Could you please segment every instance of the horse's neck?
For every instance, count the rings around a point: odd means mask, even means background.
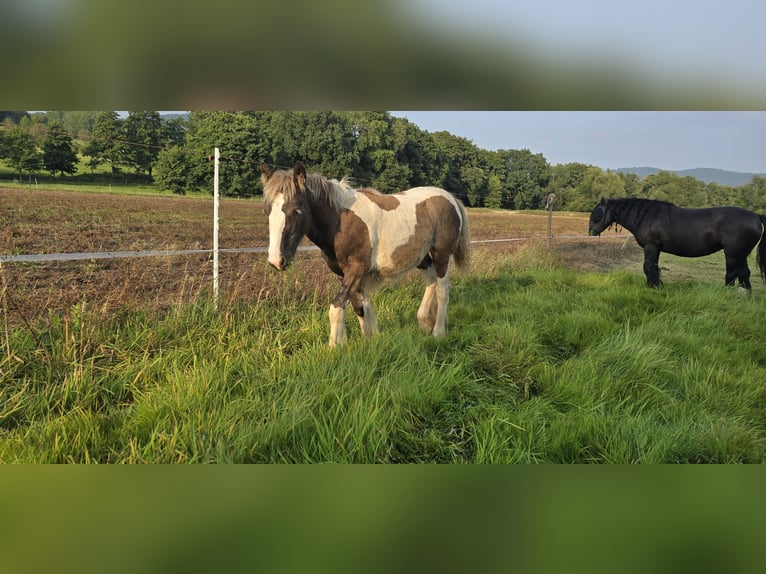
[[[619,202],[614,205],[612,210],[615,223],[616,223],[634,234],[647,211],[649,204],[642,202]]]
[[[334,249],[334,237],[338,230],[340,225],[340,214],[337,208],[333,206],[324,198],[315,197],[311,193],[309,196],[309,208],[311,212],[311,225],[307,235],[310,240],[325,253]]]

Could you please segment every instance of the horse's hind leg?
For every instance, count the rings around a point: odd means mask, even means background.
[[[726,268],[726,274],[725,281],[726,285],[733,285],[736,278],[739,282],[740,288],[751,290],[750,276],[751,274],[747,261],[747,254],[743,256],[738,256],[725,252]]]
[[[751,274],[750,270],[747,264],[747,260],[745,258],[739,268],[738,277],[739,279],[740,287],[749,291],[751,290],[750,276]]]
[[[433,331],[436,319],[436,311],[437,303],[436,298],[437,276],[434,268],[432,265],[422,270],[426,281],[426,285],[425,292],[417,313],[417,317],[420,328],[426,333],[430,333]]]
[[[436,291],[437,309],[435,323],[433,330],[434,337],[441,338],[445,336],[446,332],[447,311],[449,299],[449,292],[450,286],[448,273],[442,277],[438,277],[436,283]]]
[[[368,298],[363,293],[359,292],[351,297],[352,306],[357,316],[363,336],[371,336],[378,333],[378,328],[376,315],[372,306]]]
[[[745,289],[750,289],[750,269],[747,265],[747,255],[743,258],[724,251],[726,258],[726,285],[734,285],[734,280],[739,279],[739,286]]]

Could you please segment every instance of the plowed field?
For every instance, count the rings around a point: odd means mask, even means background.
[[[112,251],[208,249],[212,247],[212,199],[169,196],[135,196],[24,189],[0,188],[0,255]],[[190,301],[211,289],[212,257],[205,255],[163,256],[129,259],[102,259],[76,262],[4,263],[0,268],[0,308],[12,322],[36,320],[83,303],[90,308],[110,315],[133,309],[155,310]],[[571,238],[586,235],[587,215],[554,213],[553,220],[554,241],[547,242],[548,214],[535,214],[504,211],[468,210],[474,243],[474,266],[525,250],[554,257],[560,264],[587,271],[637,265],[642,254],[628,234],[617,232],[628,240],[605,239]],[[318,251],[298,253],[294,267],[282,274],[268,268],[264,254],[221,254],[220,288],[222,305],[235,300],[252,300],[265,297],[322,297],[325,302],[338,287],[338,279],[327,269]],[[222,199],[220,211],[220,247],[225,248],[267,246],[268,240],[267,224],[260,200]],[[481,243],[481,241],[502,239],[526,240]]]

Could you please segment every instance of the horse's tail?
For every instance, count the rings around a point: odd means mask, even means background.
[[[466,211],[462,201],[456,199],[455,203],[457,205],[461,221],[461,228],[457,246],[453,255],[454,261],[458,268],[467,270],[470,264],[471,248],[470,227]]]
[[[766,215],[759,215],[762,225],[762,233],[756,256],[756,261],[759,268],[762,279],[766,282]]]

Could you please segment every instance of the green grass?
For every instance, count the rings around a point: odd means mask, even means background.
[[[4,161],[0,159],[0,187],[29,189],[39,187],[47,190],[62,191],[73,191],[106,194],[154,195],[173,195],[168,191],[160,191],[156,185],[148,182],[148,176],[141,174],[136,174],[131,168],[112,176],[110,169],[107,165],[101,165],[94,169],[87,166],[87,159],[80,157],[77,171],[75,175],[54,175],[43,171],[30,174],[25,173],[20,181],[17,172],[9,167]],[[186,195],[190,197],[204,197],[212,195],[212,190],[190,190]]]
[[[330,462],[615,463],[764,462],[766,451],[766,310],[761,290],[750,298],[718,284],[676,280],[660,290],[646,289],[642,275],[626,271],[591,275],[557,267],[538,255],[476,264],[475,273],[453,279],[448,335],[440,342],[419,333],[414,316],[423,286],[416,280],[385,288],[373,297],[382,333],[371,340],[362,338],[354,317],[348,317],[349,344],[336,350],[327,347],[329,302],[310,296],[298,302],[280,298],[252,305],[231,305],[216,314],[205,301],[161,314],[133,313],[104,321],[82,306],[30,328],[5,326],[0,365],[0,462]]]

